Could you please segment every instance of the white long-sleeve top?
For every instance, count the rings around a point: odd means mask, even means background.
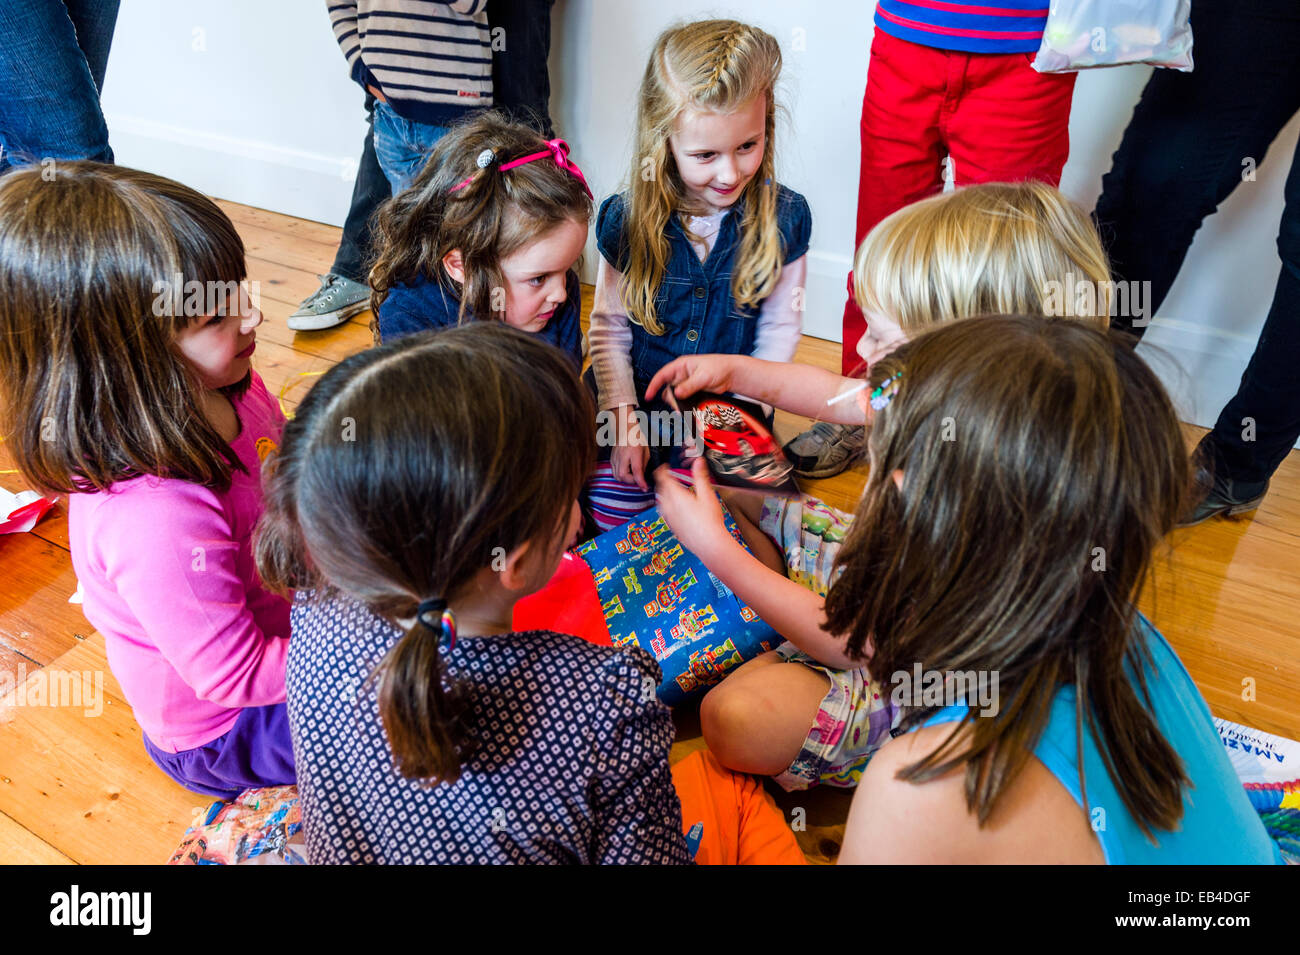
[[[623,274],[602,255],[595,288],[589,333],[590,354],[601,409],[610,409],[625,405],[637,405],[643,396],[637,395],[631,358],[632,324],[619,292]],[[785,265],[771,294],[760,305],[752,357],[774,361],[791,361],[802,335],[802,297],[794,293],[805,286],[807,268],[805,255]],[[709,216],[686,218],[686,229],[702,241],[691,243],[702,262],[712,250],[725,214],[725,210]]]

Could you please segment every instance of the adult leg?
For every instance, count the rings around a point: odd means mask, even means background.
[[[1300,350],[1300,146],[1296,149],[1285,190],[1285,205],[1277,244],[1282,263],[1273,301],[1254,351],[1235,394],[1222,411],[1211,433],[1202,441],[1201,450],[1216,479],[1217,489],[1242,505],[1262,496],[1269,479],[1300,437],[1300,377],[1295,369]]]
[[[1243,181],[1243,170],[1262,162],[1270,143],[1296,110],[1300,96],[1300,60],[1294,53],[1300,38],[1300,12],[1291,0],[1275,0],[1247,5],[1222,0],[1196,0],[1190,18],[1196,38],[1195,69],[1191,74],[1157,69],[1144,90],[1103,183],[1094,216],[1106,244],[1116,279],[1151,282],[1150,311],[1154,314],[1169,291],[1201,222]],[[1116,316],[1112,324],[1141,336],[1145,323],[1134,324],[1132,316]]]
[[[62,0],[73,24],[78,44],[85,58],[97,91],[102,92],[106,68],[121,0]]]
[[[300,303],[287,320],[288,327],[296,331],[317,330],[334,327],[366,309],[369,304],[368,272],[372,258],[371,220],[376,209],[391,196],[389,183],[377,160],[374,145],[374,97],[367,91],[365,99],[367,114],[367,130],[353,190],[350,208],[344,225],[340,244],[329,272],[319,277],[321,286]]]
[[[58,0],[30,0],[24,3],[0,3],[0,171],[12,165],[51,159],[88,159],[112,163],[113,157],[98,95],[118,9],[118,0],[105,0],[101,4],[73,3],[71,8]],[[69,12],[75,12],[80,22],[75,24]]]
[[[373,136],[374,114],[373,96],[366,94],[367,130],[348,214],[344,224],[342,238],[331,269],[332,273],[361,284],[367,284],[369,263],[372,257],[370,220],[378,207],[391,196],[389,184],[376,158]]]
[[[548,63],[551,35],[550,15],[554,0],[488,0],[487,15],[493,38],[493,102],[514,120],[536,125],[548,139],[554,136],[549,110],[550,89]],[[504,45],[496,42],[498,27],[504,32],[499,35]]]

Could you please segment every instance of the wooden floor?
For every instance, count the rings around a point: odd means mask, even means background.
[[[68,554],[66,507],[61,503],[31,533],[0,536],[0,686],[24,678],[30,683],[61,674],[99,674],[104,688],[102,714],[82,708],[12,705],[23,691],[0,701],[0,863],[157,863],[165,861],[191,820],[209,801],[170,782],[145,756],[136,722],[105,662],[103,638],[89,627],[78,606],[67,602],[77,587]],[[1292,453],[1282,466],[1262,507],[1250,520],[1216,521],[1174,535],[1156,587],[1144,601],[1144,609],[1173,643],[1216,715],[1292,738],[1300,738],[1300,454]],[[222,201],[246,241],[250,278],[259,283],[264,316],[253,364],[290,414],[319,371],[371,343],[368,313],[326,332],[293,333],[285,318],[317,285],[315,274],[328,270],[339,239],[339,229]],[[809,826],[799,839],[814,862],[836,855],[850,795],[823,791],[778,797],[784,809],[804,808]],[[847,511],[853,509],[863,481],[861,470],[807,485],[804,489]],[[839,367],[839,345],[805,337],[797,359],[830,368]],[[690,713],[682,713],[675,759],[701,744]],[[779,412],[776,425],[783,440],[803,429],[804,421]],[[0,444],[0,487],[22,489]],[[590,309],[590,289],[584,289],[584,316]],[[1189,427],[1189,444],[1201,433]]]

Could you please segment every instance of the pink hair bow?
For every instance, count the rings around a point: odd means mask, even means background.
[[[579,181],[589,198],[594,199],[592,192],[580,168],[568,158],[569,148],[567,142],[561,139],[552,139],[547,142],[547,149],[511,161],[502,165],[499,171],[504,172],[527,163],[550,157],[557,165]],[[489,149],[484,149],[477,158],[477,164],[480,169],[486,169],[495,159],[495,153]],[[454,192],[468,185],[473,180],[472,176],[453,186],[449,191]]]

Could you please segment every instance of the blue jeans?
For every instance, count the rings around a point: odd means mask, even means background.
[[[367,264],[373,256],[371,220],[376,208],[391,196],[389,183],[378,162],[375,151],[373,130],[375,101],[372,94],[366,93],[367,129],[349,210],[343,228],[341,241],[330,271],[360,284],[368,284]]]
[[[119,0],[5,0],[0,8],[0,171],[46,158],[114,161],[99,98],[119,7]]]
[[[1272,141],[1300,107],[1300,8],[1294,0],[1196,0],[1190,11],[1195,40],[1195,71],[1187,73],[1158,69],[1149,80],[1113,160],[1094,213],[1118,280],[1151,281],[1151,311],[1157,310],[1173,284],[1199,226],[1243,181],[1243,157],[1262,161]],[[1236,394],[1227,404],[1201,446],[1202,459],[1219,478],[1259,493],[1300,435],[1300,378],[1295,367],[1300,351],[1300,155],[1292,155],[1277,243],[1281,266],[1272,304]],[[1143,329],[1122,316],[1112,323],[1140,335]],[[1246,437],[1245,418],[1255,420],[1253,440]]]
[[[373,138],[375,155],[394,195],[409,187],[423,167],[433,146],[448,132],[448,127],[423,124],[403,118],[385,102],[375,102],[373,121]]]

